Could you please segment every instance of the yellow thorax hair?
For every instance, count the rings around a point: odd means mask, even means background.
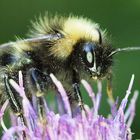
[[[64,37],[56,41],[52,47],[50,49],[50,54],[52,54],[59,58],[60,58],[64,59],[70,55],[73,50],[74,45],[81,39],[89,40],[94,42],[98,42],[100,36],[98,31],[99,27],[99,25],[86,18],[80,17],[71,16],[67,17],[57,16],[51,17],[47,15],[43,18],[40,18],[38,22],[33,23],[34,30],[31,30],[31,36],[33,37],[50,34],[55,34],[56,32],[56,31],[64,36]]]

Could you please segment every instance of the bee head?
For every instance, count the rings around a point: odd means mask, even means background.
[[[97,79],[98,77],[98,79],[103,78],[107,74],[110,69],[111,65],[112,66],[113,61],[112,54],[110,57],[110,55],[114,49],[111,49],[113,48],[109,46],[111,45],[105,45],[92,42],[82,42],[81,44],[80,42],[80,47],[77,48],[80,48],[78,52],[76,53],[79,53],[79,58],[81,59],[79,59],[83,68],[88,72],[90,73],[90,75],[93,79]]]

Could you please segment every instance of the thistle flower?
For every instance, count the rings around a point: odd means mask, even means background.
[[[93,103],[93,107],[91,108],[87,105],[85,105],[85,111],[87,112],[82,111],[81,113],[77,113],[73,118],[72,114],[70,104],[66,93],[63,87],[59,81],[52,74],[50,75],[57,88],[60,93],[62,100],[58,100],[58,106],[61,105],[60,110],[56,113],[50,109],[46,101],[43,97],[41,98],[44,104],[44,113],[45,115],[41,118],[37,108],[38,107],[37,103],[37,97],[33,96],[33,103],[31,104],[27,97],[24,91],[22,74],[19,71],[19,85],[11,79],[10,82],[11,86],[17,91],[22,98],[23,114],[25,123],[22,122],[20,118],[13,114],[9,110],[9,114],[11,118],[11,127],[7,128],[3,120],[6,110],[7,112],[8,100],[4,103],[0,110],[0,123],[3,129],[3,133],[2,140],[21,140],[25,139],[40,140],[95,140],[132,140],[132,133],[130,127],[132,123],[135,113],[135,103],[138,95],[138,91],[135,92],[127,109],[126,110],[126,105],[128,101],[128,97],[130,94],[134,79],[134,75],[133,74],[126,94],[118,108],[116,107],[117,101],[115,104],[111,104],[111,108],[112,112],[109,118],[104,117],[98,113],[99,108],[102,94],[101,93],[101,83],[98,83],[98,92],[96,95],[93,91],[90,85],[84,80],[81,81],[87,91],[87,92]],[[63,114],[62,109],[64,109]],[[24,136],[23,134],[24,131]]]

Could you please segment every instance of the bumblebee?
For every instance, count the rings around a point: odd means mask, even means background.
[[[79,106],[83,109],[83,101],[80,90],[80,80],[88,77],[94,79],[101,80],[104,78],[106,78],[108,82],[107,88],[109,97],[112,98],[111,90],[111,86],[112,72],[111,70],[113,62],[113,55],[121,51],[132,50],[139,50],[140,48],[136,48],[114,49],[111,45],[107,40],[105,31],[101,30],[99,25],[86,18],[73,16],[65,17],[59,16],[57,15],[53,17],[47,15],[43,18],[41,18],[37,21],[33,23],[32,29],[30,30],[28,39],[17,39],[17,41],[4,44],[0,46],[0,100],[1,104],[8,97],[13,112],[20,116],[22,115],[22,107],[20,104],[20,100],[18,96],[15,92],[10,85],[9,79],[13,79],[17,80],[17,75],[18,71],[22,70],[24,77],[24,83],[25,91],[29,99],[31,99],[33,93],[39,100],[40,107],[42,107],[42,97],[47,94],[47,89],[54,86],[50,77],[50,73],[53,73],[62,83],[67,91],[70,102],[72,108]]]

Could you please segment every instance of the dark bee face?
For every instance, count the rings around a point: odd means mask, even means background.
[[[112,56],[109,56],[110,54],[113,50],[111,47],[107,46],[105,46],[97,44],[90,42],[86,42],[88,43],[84,43],[82,49],[82,61],[84,62],[85,68],[86,70],[90,72],[92,78],[96,79],[99,78],[103,78],[108,72],[112,64]]]

